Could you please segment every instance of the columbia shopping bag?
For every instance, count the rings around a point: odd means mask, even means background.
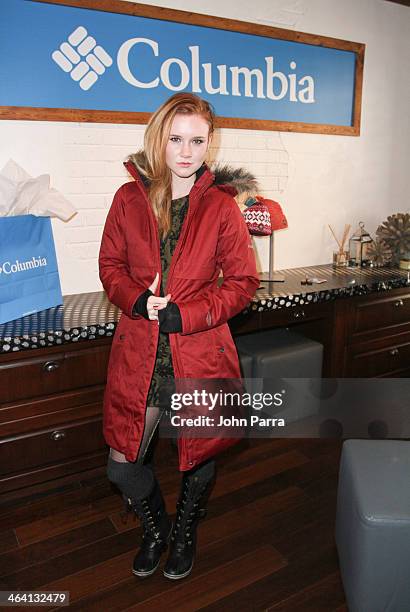
[[[0,324],[55,306],[63,304],[54,243],[50,218],[31,215],[0,217]]]

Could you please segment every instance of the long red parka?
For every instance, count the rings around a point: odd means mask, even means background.
[[[240,378],[239,361],[227,321],[246,307],[254,295],[259,283],[251,239],[239,208],[232,196],[221,186],[214,185],[214,176],[207,167],[190,191],[188,211],[172,259],[164,294],[171,294],[171,300],[179,306],[182,320],[182,332],[169,334],[172,362],[176,379]],[[160,276],[157,293],[161,284],[161,268],[158,226],[143,182],[134,165],[128,161],[127,168],[135,180],[120,187],[115,195],[105,223],[99,255],[100,279],[110,301],[121,309],[122,313],[112,341],[104,400],[103,433],[108,445],[124,454],[128,461],[136,461],[144,430],[147,397],[155,364],[159,332],[158,322],[131,313],[136,300],[152,283],[157,272]],[[179,470],[188,470],[232,444],[235,440],[217,438],[178,438]],[[218,287],[217,280],[222,269],[224,282]]]

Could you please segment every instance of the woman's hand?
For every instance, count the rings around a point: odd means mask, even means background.
[[[147,302],[147,306],[148,318],[151,320],[158,320],[158,311],[166,308],[168,303],[171,298],[171,294],[169,294],[164,297],[153,295],[148,298]],[[159,273],[157,272],[156,276],[153,282],[149,287],[149,290],[154,294],[158,286],[159,280]]]

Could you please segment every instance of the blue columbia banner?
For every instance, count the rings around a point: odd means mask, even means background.
[[[80,109],[148,113],[153,111],[168,97],[177,91],[191,91],[210,101],[219,116],[288,122],[353,126],[356,52],[245,33],[124,14],[24,0],[12,0],[0,4],[0,106],[70,109]]]

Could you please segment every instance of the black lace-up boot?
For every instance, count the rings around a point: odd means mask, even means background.
[[[133,500],[126,498],[128,506],[126,510],[133,510],[140,519],[142,523],[143,534],[141,546],[133,562],[133,573],[138,576],[143,577],[149,576],[154,573],[159,564],[161,555],[167,548],[167,544],[171,533],[172,523],[165,509],[165,505],[161,491],[158,483],[155,479],[155,483],[150,495],[141,500]]]
[[[205,517],[206,513],[205,506],[211,490],[213,482],[213,476],[214,464],[210,466],[213,475],[209,478],[209,469],[208,474],[183,476],[180,496],[177,505],[177,510],[175,522],[172,531],[170,543],[170,552],[164,570],[164,576],[170,579],[180,579],[189,575],[193,567],[196,545],[196,531],[199,520]]]

